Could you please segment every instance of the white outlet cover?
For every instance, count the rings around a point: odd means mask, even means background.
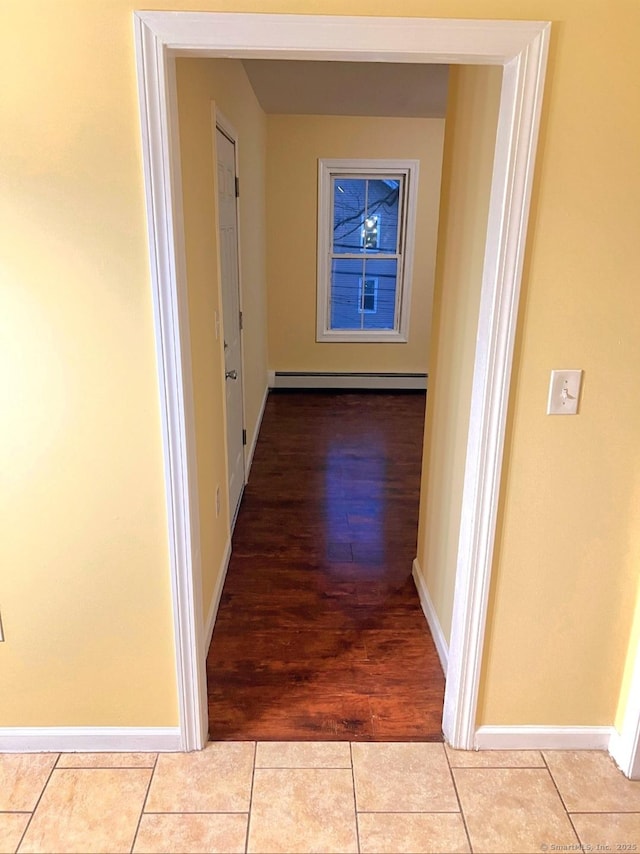
[[[547,415],[573,415],[577,414],[581,386],[582,370],[551,370],[547,410]]]

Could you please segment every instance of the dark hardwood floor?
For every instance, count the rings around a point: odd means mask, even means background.
[[[210,732],[213,740],[440,740],[444,678],[411,576],[416,543],[425,396],[419,393],[373,393],[289,392],[270,394],[251,471],[235,527],[232,555],[207,662]]]

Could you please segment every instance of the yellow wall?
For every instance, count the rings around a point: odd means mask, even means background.
[[[177,720],[162,460],[131,13],[133,8],[363,14],[356,0],[59,0],[4,0],[0,9],[2,160],[0,164],[2,377],[0,550],[0,601],[8,640],[0,648],[0,723],[19,725],[173,725]],[[640,288],[640,205],[638,81],[640,8],[635,0],[401,0],[369,0],[366,14],[447,17],[551,19],[554,25],[516,353],[504,482],[480,712],[481,723],[611,724],[614,719],[635,602],[640,550],[639,458]],[[544,415],[549,369],[575,366],[586,370],[580,416],[550,419]]]
[[[253,437],[266,388],[265,199],[266,118],[255,97],[240,60],[179,59],[177,63],[177,74],[187,270],[196,428],[204,618],[208,615],[222,566],[229,530],[226,459],[222,335],[216,341],[214,330],[215,311],[222,316],[218,261],[214,157],[211,106],[212,100],[238,133],[239,174],[243,183],[240,203],[241,277],[244,317],[244,366],[245,420],[248,436]],[[221,515],[216,519],[216,489],[219,485],[223,505]]]
[[[640,596],[636,596],[636,603],[629,643],[628,651],[624,669],[622,682],[615,721],[615,725],[618,731],[622,731],[623,727],[632,684],[633,674],[638,663],[637,659],[638,651],[640,644]]]
[[[268,239],[269,368],[278,371],[379,371],[426,372],[429,340],[444,121],[440,119],[380,118],[329,116],[269,115],[268,120]],[[316,343],[317,217],[318,158],[419,158],[420,171],[416,223],[416,238],[409,338],[408,343],[384,344]]]
[[[640,173],[635,164],[640,140],[640,115],[632,82],[640,73],[633,35],[640,25],[640,6],[623,1],[607,5],[552,3],[546,14],[559,20],[552,47],[517,346],[501,510],[479,720],[487,724],[605,725],[613,723],[630,633],[640,559],[639,455],[640,405],[637,390],[640,356],[638,271],[640,260]],[[570,419],[545,416],[549,371],[564,366],[585,370],[580,414]],[[620,392],[611,399],[611,378],[622,380]]]
[[[440,213],[434,305],[434,329],[430,358],[431,365],[425,435],[417,561],[446,638],[450,636],[467,435],[490,189],[502,74],[499,68],[466,66],[451,69],[443,168],[442,207]]]
[[[93,4],[3,3],[0,24],[2,87],[0,125],[3,129],[0,206],[1,357],[0,362],[0,597],[6,642],[0,645],[0,726],[177,725],[177,711],[163,466],[153,325],[130,13],[123,7],[96,10]]]

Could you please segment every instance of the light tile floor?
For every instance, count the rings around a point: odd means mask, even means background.
[[[559,751],[491,751],[476,753],[453,751],[440,744],[320,743],[217,743],[193,754],[66,754],[0,755],[0,852],[43,852],[47,854],[131,852],[181,852],[252,852],[256,854],[310,852],[389,854],[432,852],[597,852],[640,852],[640,783],[626,780],[606,753]]]

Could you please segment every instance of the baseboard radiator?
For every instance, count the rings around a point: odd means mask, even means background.
[[[281,372],[277,371],[269,374],[270,387],[276,389],[364,389],[397,390],[427,390],[428,373],[376,373],[344,372]]]

